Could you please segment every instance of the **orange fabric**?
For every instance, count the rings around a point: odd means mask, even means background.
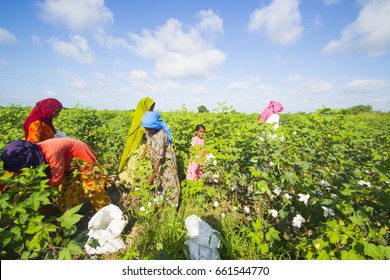
[[[88,199],[91,203],[95,209],[97,211],[111,203],[110,199],[104,188],[106,184],[106,177],[98,172],[96,173],[85,170],[82,170],[78,176],[73,176],[73,174],[69,173],[66,174],[59,189],[61,195],[58,199],[58,205],[61,212],[64,212],[69,209],[81,203],[83,200]]]
[[[55,131],[48,125],[42,121],[40,120],[36,120],[29,125],[28,130],[28,134],[26,140],[27,141],[35,143],[43,141],[49,139],[54,138],[55,134]]]
[[[71,171],[71,162],[73,158],[77,158],[87,162],[91,164],[96,164],[96,158],[88,145],[81,141],[70,138],[52,138],[36,144],[40,147],[45,158],[50,167],[51,176],[50,185],[54,187],[58,187],[61,183],[64,177],[65,172]]]

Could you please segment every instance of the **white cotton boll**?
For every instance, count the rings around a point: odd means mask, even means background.
[[[326,181],[322,180],[321,180],[319,184],[320,186],[329,187],[330,187],[330,183]]]
[[[219,205],[220,204],[216,201],[214,201],[214,205],[213,203],[214,207],[218,207]]]
[[[361,180],[356,184],[360,186],[366,185],[367,187],[371,187],[371,183],[370,182],[366,182],[366,181]]]
[[[302,223],[304,223],[307,221],[299,214],[297,214],[293,219],[292,224],[294,227],[299,228],[301,227]]]
[[[288,199],[291,199],[293,197],[288,194],[283,195]]]
[[[325,211],[323,213],[324,217],[332,216],[336,215],[334,213],[334,210],[330,208],[328,208],[324,206],[320,207]]]
[[[278,214],[278,211],[274,209],[269,210],[267,211],[273,216],[271,217],[277,218]]]
[[[145,207],[143,206],[141,207],[140,208],[139,210],[142,212],[145,212]]]
[[[248,215],[250,211],[250,210],[248,206],[246,206],[245,205],[244,210]]]
[[[275,187],[273,191],[276,195],[279,195],[281,192],[281,190],[276,184]]]
[[[209,153],[204,157],[206,158],[205,162],[207,162],[211,160],[211,164],[216,165],[217,163],[216,158],[213,154]]]
[[[308,201],[310,197],[310,195],[308,194],[304,195],[300,193],[297,195],[300,197],[299,200],[300,201],[304,202],[305,205],[308,205]]]

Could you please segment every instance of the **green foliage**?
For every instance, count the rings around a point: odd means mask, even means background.
[[[199,113],[204,113],[209,112],[209,111],[206,106],[202,105],[197,107]]]
[[[354,114],[365,113],[369,113],[373,111],[372,106],[368,105],[358,105],[346,109],[347,111],[352,113]]]
[[[51,189],[47,186],[48,181],[44,172],[46,166],[42,165],[35,169],[24,168],[19,176],[12,177],[9,173],[0,177],[0,184],[5,184],[7,188],[0,197],[0,237],[1,259],[50,259],[54,258],[65,259],[71,259],[73,255],[82,253],[81,246],[70,239],[71,235],[75,233],[76,229],[75,224],[79,221],[81,216],[74,213],[80,209],[81,205],[71,209],[58,218],[54,215],[47,215],[43,214],[46,205],[50,205],[59,193],[55,190]]]
[[[312,114],[283,114],[281,126],[276,132],[271,125],[259,125],[256,114],[240,114],[222,102],[214,113],[206,112],[201,114],[188,111],[185,106],[179,111],[162,113],[162,117],[171,128],[181,185],[181,203],[178,210],[158,203],[154,197],[153,186],[149,186],[146,179],[152,167],[145,161],[138,171],[138,179],[132,186],[118,186],[121,192],[121,205],[130,219],[129,227],[123,236],[127,247],[114,255],[100,257],[114,259],[184,259],[183,246],[186,235],[184,219],[195,213],[218,231],[221,242],[220,252],[222,259],[390,259],[389,235],[390,191],[388,187],[390,165],[388,147],[390,140],[390,113],[350,114],[324,107]],[[42,216],[35,210],[56,195],[46,187],[42,170],[26,170],[23,176],[12,178],[5,174],[0,179],[10,187],[0,198],[2,228],[0,234],[2,258],[32,259],[55,258],[84,258],[80,241],[73,239],[76,221],[80,218],[76,208],[60,219]],[[70,136],[85,141],[93,148],[98,160],[112,176],[116,176],[117,168],[131,121],[129,112],[76,108],[63,111],[55,121],[55,126]],[[206,125],[205,149],[217,158],[205,163],[201,181],[184,180],[191,153],[191,140],[197,123]],[[0,108],[0,118],[3,136],[0,147],[4,147],[10,141],[23,136],[21,126],[30,109],[17,107]]]

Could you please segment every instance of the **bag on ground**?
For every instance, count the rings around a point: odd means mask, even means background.
[[[125,245],[122,239],[121,234],[123,230],[128,222],[127,216],[125,216],[120,208],[113,204],[109,204],[98,211],[90,220],[88,224],[88,230],[89,228],[88,236],[88,240],[84,247],[88,254],[106,254],[113,253],[125,247]]]
[[[184,243],[185,247],[184,251],[187,259],[196,260],[219,260],[220,256],[218,250],[219,244],[220,242],[218,238],[214,233],[219,233],[204,221],[194,214],[186,218],[185,223],[188,233],[188,237]]]

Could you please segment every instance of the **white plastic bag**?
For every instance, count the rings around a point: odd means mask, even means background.
[[[125,245],[121,237],[121,233],[128,222],[128,218],[123,213],[120,208],[113,204],[109,204],[98,211],[90,220],[88,224],[89,231],[88,234],[89,237],[87,242],[84,246],[88,254],[106,254],[113,253],[125,247]],[[93,241],[97,241],[99,245],[94,247]]]
[[[68,138],[70,137],[61,131],[57,129],[55,133],[55,138]]]
[[[218,231],[214,230],[211,226],[194,214],[190,216],[185,219],[185,224],[188,231],[188,239],[184,243],[186,247],[185,253],[188,259],[195,260],[219,260],[220,256],[218,251],[218,247],[220,242],[218,238],[214,233],[218,233]]]

